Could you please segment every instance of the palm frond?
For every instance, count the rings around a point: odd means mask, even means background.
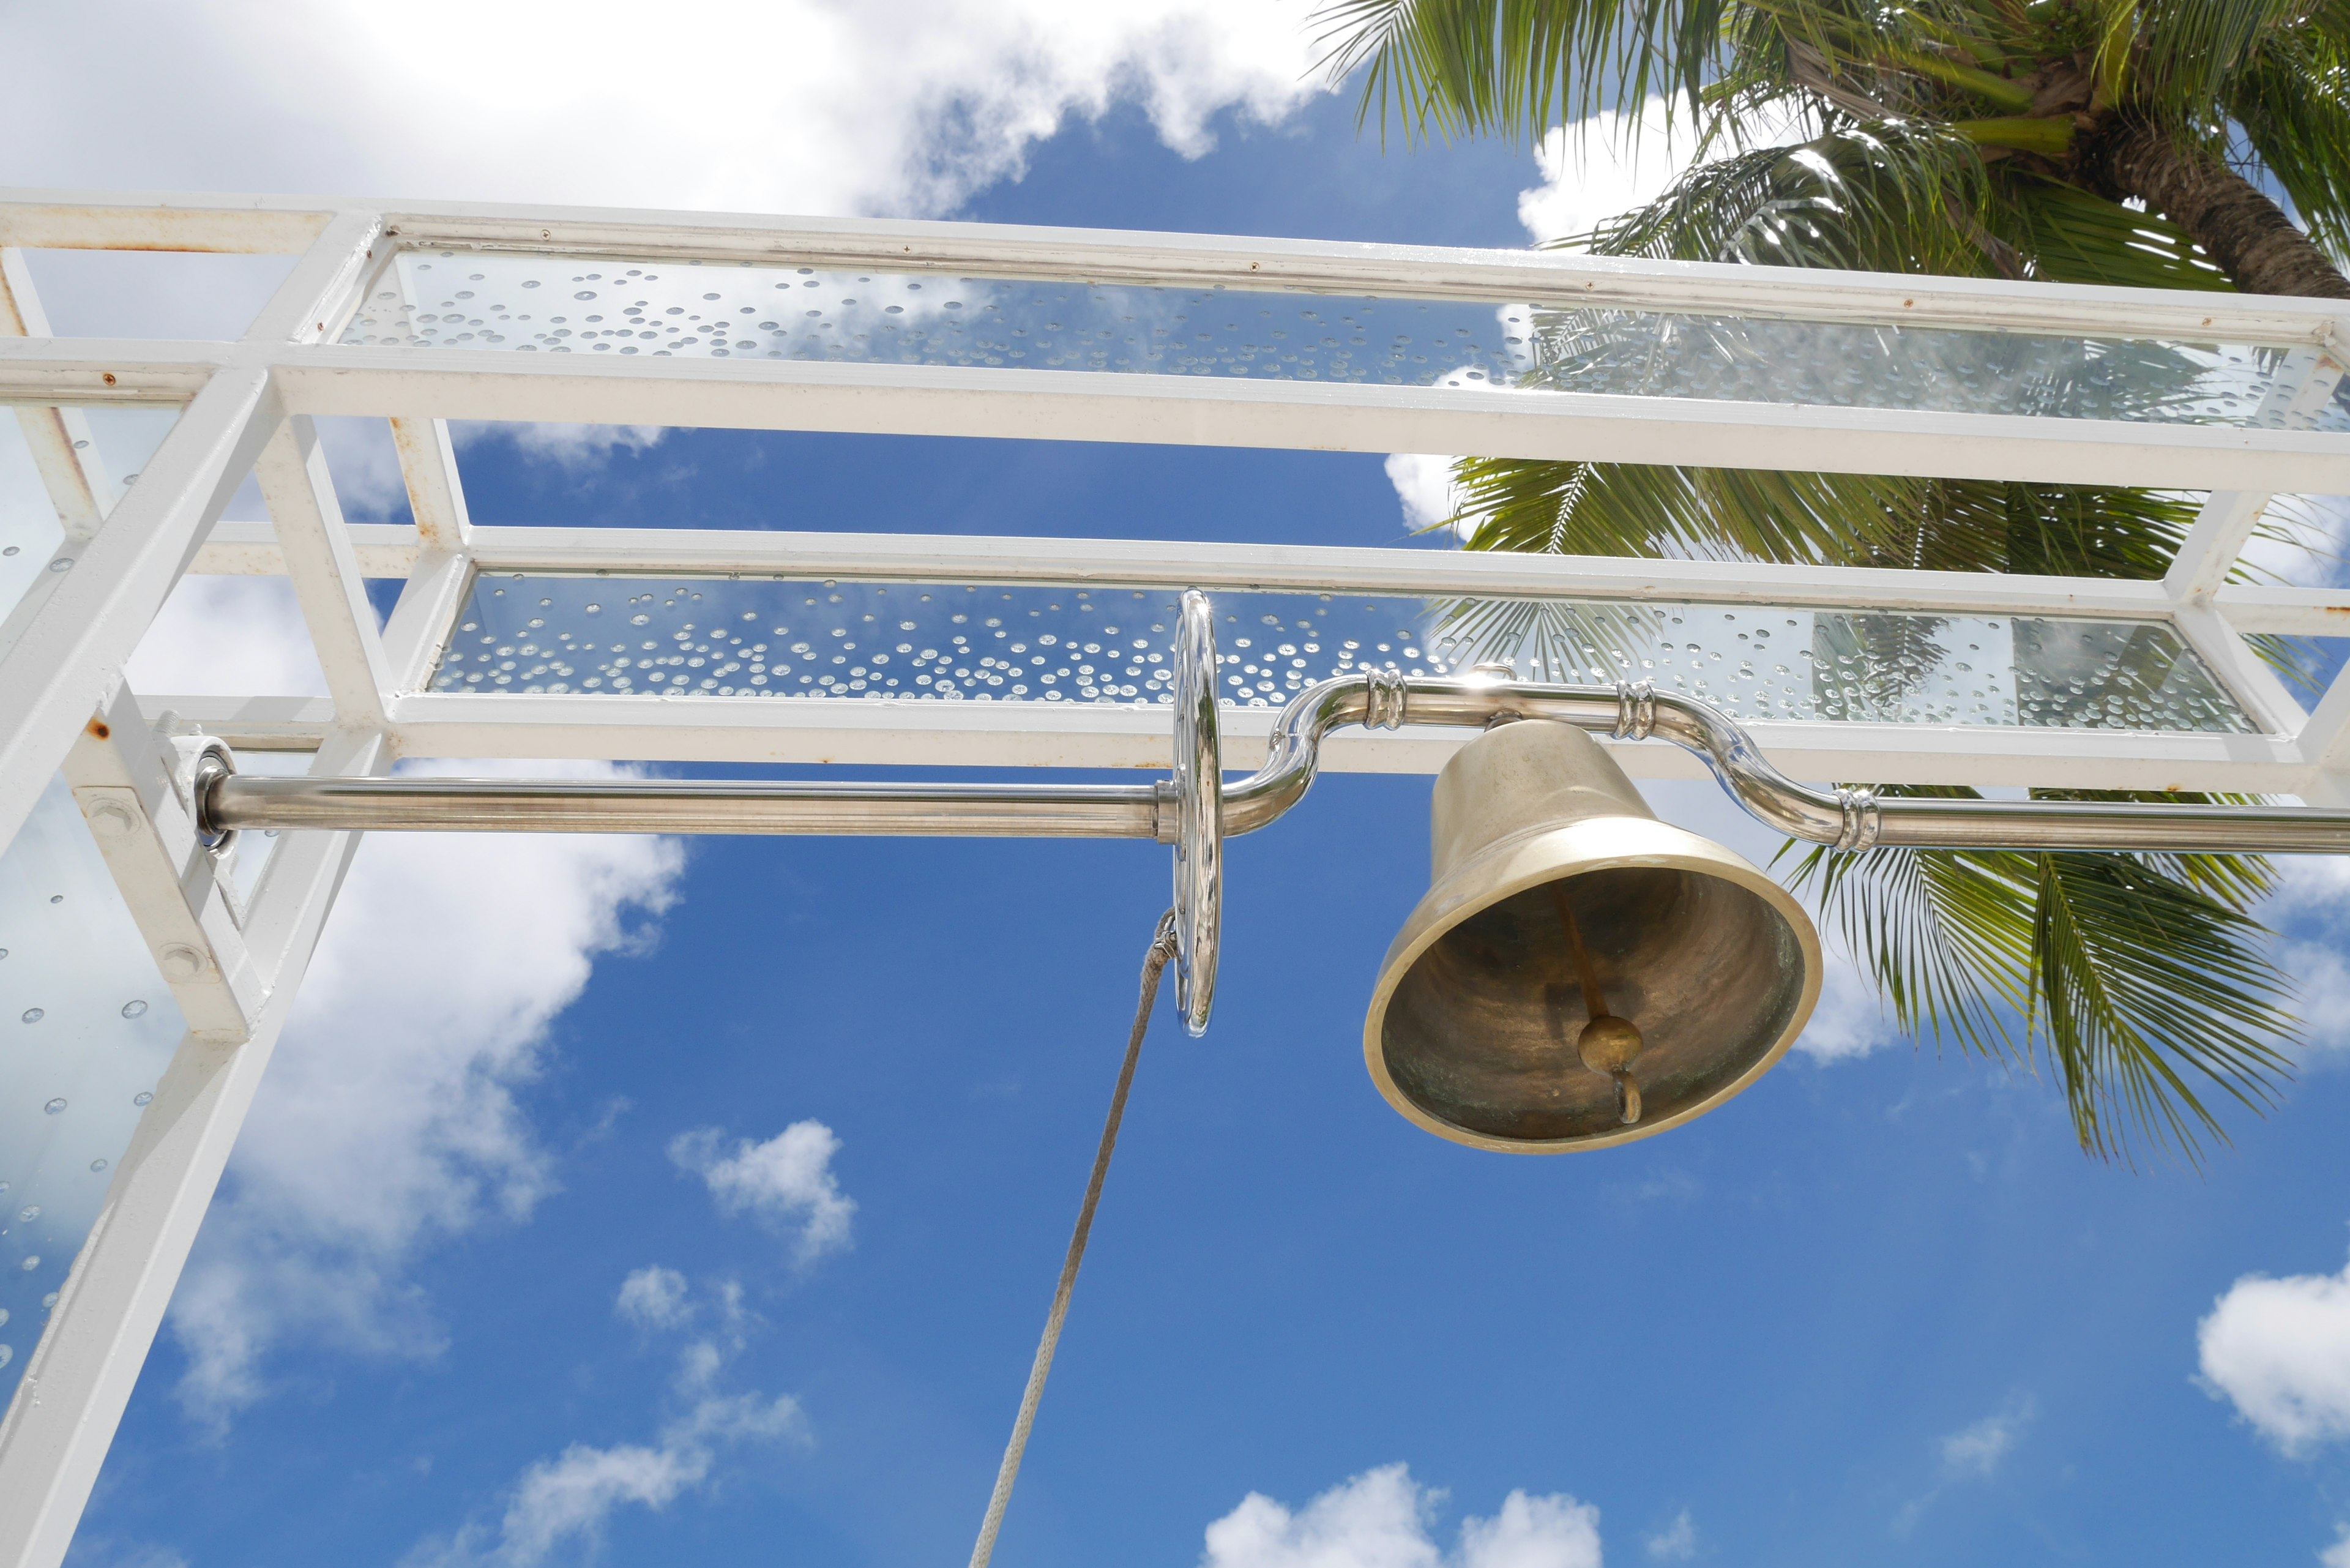
[[[2089,192],[2035,173],[2004,169],[1995,171],[1986,225],[2021,255],[2029,257],[2031,275],[2051,281],[2122,286],[2232,291],[2233,285],[2178,226],[2158,214],[2134,211]]]
[[[1357,120],[1396,116],[1407,141],[1492,133],[1515,140],[1537,138],[1555,123],[1579,121],[1610,102],[1639,103],[1653,90],[1696,111],[1701,84],[1717,63],[1721,0],[1328,0],[1311,16],[1326,51],[1322,67],[1336,79],[1367,67]]]
[[[2272,886],[2267,865],[2252,857],[1882,849],[1845,856],[1813,847],[1793,867],[1792,883],[1814,889],[1829,924],[1888,998],[1903,1032],[2023,1066],[2045,1062],[2062,1085],[2082,1148],[2102,1158],[2132,1160],[2138,1142],[2195,1160],[2208,1137],[2226,1141],[2226,1131],[2202,1097],[2212,1087],[2256,1113],[2271,1104],[2289,1067],[2274,1043],[2293,1032],[2289,981],[2262,953],[2262,929],[2242,911]],[[1886,794],[1966,796],[1972,791],[1913,788]],[[2099,793],[2073,798],[2145,798]]]
[[[2215,128],[2224,113],[2229,83],[2250,67],[2256,57],[2305,20],[2309,0],[2138,0],[2127,35],[2109,34],[2108,48],[2127,48],[2126,90],[2136,106],[2181,128]]]
[[[2238,909],[2132,856],[2068,853],[2038,856],[2033,939],[2036,974],[2033,1021],[2062,1082],[2083,1149],[2101,1158],[2131,1159],[2136,1137],[2194,1161],[2206,1136],[2228,1142],[2225,1130],[2197,1091],[2214,1086],[2255,1113],[2272,1104],[2290,1065],[2272,1042],[2290,1034],[2297,1023],[2285,1006],[2291,985],[2261,951],[2262,929]]]

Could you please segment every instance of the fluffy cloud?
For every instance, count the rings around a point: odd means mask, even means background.
[[[286,1335],[306,1333],[363,1353],[431,1355],[440,1345],[438,1327],[404,1271],[432,1242],[489,1221],[522,1220],[555,1182],[552,1166],[515,1098],[542,1066],[548,1024],[586,986],[595,958],[639,941],[640,920],[667,908],[683,863],[676,842],[639,836],[389,834],[369,837],[359,850],[172,1307],[169,1330],[190,1361],[178,1393],[191,1413],[215,1425],[262,1395],[265,1353]],[[185,580],[130,663],[134,690],[189,692],[317,691],[314,661],[287,585],[268,577]],[[609,777],[607,764],[533,763],[520,772]],[[477,763],[428,771],[480,774],[498,768]]]
[[[260,1358],[271,1341],[299,1329],[363,1351],[429,1355],[440,1341],[403,1270],[424,1246],[491,1220],[519,1221],[555,1184],[551,1163],[515,1099],[543,1065],[548,1023],[585,988],[596,956],[629,943],[631,918],[665,908],[682,862],[674,843],[639,836],[380,835],[362,844],[175,1302],[171,1329],[191,1363],[180,1394],[192,1410],[217,1420],[261,1393]],[[601,764],[532,768],[581,778],[609,774]]]
[[[1442,1493],[1418,1486],[1400,1462],[1367,1471],[1315,1498],[1297,1512],[1254,1492],[1206,1530],[1202,1568],[1600,1568],[1602,1558],[1597,1509],[1563,1495],[1535,1497],[1513,1490],[1494,1517],[1464,1520],[1453,1552],[1442,1552],[1430,1532]]]
[[[713,1127],[681,1133],[670,1146],[670,1157],[680,1168],[702,1178],[721,1210],[728,1214],[750,1213],[788,1233],[795,1232],[795,1257],[803,1265],[849,1244],[856,1202],[840,1192],[830,1161],[841,1144],[830,1128],[815,1120],[802,1120],[763,1144],[742,1138],[730,1152],[722,1148],[723,1136]]]
[[[1570,127],[1556,127],[1546,132],[1534,151],[1542,183],[1520,192],[1517,213],[1531,239],[1540,243],[1586,234],[1601,222],[1654,201],[1690,161],[1691,147],[1686,133],[1677,140],[1667,134],[1665,100],[1651,96],[1635,111],[1604,110]]]
[[[747,1443],[781,1439],[809,1440],[808,1428],[795,1399],[756,1393],[720,1394],[713,1390],[719,1373],[745,1346],[749,1319],[739,1285],[730,1280],[716,1287],[714,1309],[720,1333],[693,1339],[683,1346],[673,1391],[689,1404],[648,1443],[571,1444],[556,1457],[531,1464],[507,1490],[504,1512],[494,1526],[476,1521],[446,1536],[427,1539],[407,1556],[402,1568],[532,1568],[568,1543],[592,1553],[611,1514],[629,1504],[658,1511],[708,1481],[725,1451]],[[616,1303],[619,1314],[650,1329],[677,1327],[704,1314],[681,1273],[655,1265],[632,1272],[624,1281]]]
[[[2245,1275],[2222,1294],[2198,1329],[2199,1371],[2207,1389],[2231,1401],[2241,1417],[2290,1456],[2303,1454],[2320,1442],[2350,1436],[2350,1266],[2340,1274],[2284,1276]]]
[[[948,212],[975,190],[1022,172],[1027,151],[1073,116],[1097,118],[1120,100],[1139,105],[1166,145],[1190,158],[1210,150],[1218,114],[1277,122],[1321,90],[1305,6],[1250,0],[900,0],[885,7],[838,0],[682,0],[654,12],[608,0],[564,6],[429,0],[391,10],[344,1],[289,8],[252,0],[150,3],[97,11],[57,6],[16,18],[9,46],[17,82],[0,111],[19,182],[136,188],[382,192],[469,199],[842,213]],[[102,98],[118,110],[95,121],[79,108]]]
[[[663,1427],[654,1443],[602,1447],[574,1443],[555,1458],[532,1464],[518,1480],[497,1527],[469,1526],[451,1537],[427,1542],[405,1559],[405,1568],[457,1568],[469,1564],[494,1564],[501,1568],[531,1568],[568,1542],[592,1548],[611,1515],[625,1504],[660,1510],[709,1480],[723,1451],[744,1443],[805,1437],[805,1424],[795,1400],[747,1394],[702,1399],[682,1416]]]
[[[1939,1445],[1944,1471],[1953,1478],[1987,1479],[1994,1474],[2020,1440],[2035,1414],[2034,1403],[2027,1397],[2013,1400],[2003,1409],[1945,1437]]]
[[[1394,453],[1385,459],[1385,472],[1399,496],[1406,526],[1415,532],[1432,528],[1452,515],[1456,508],[1451,472],[1457,459],[1451,456],[1419,453]]]
[[[678,1272],[656,1265],[637,1270],[626,1277],[616,1300],[615,1310],[622,1318],[648,1328],[671,1327],[682,1322],[688,1314],[686,1279]]]
[[[1692,1517],[1689,1511],[1683,1510],[1668,1527],[1646,1538],[1644,1544],[1647,1553],[1651,1559],[1661,1562],[1681,1562],[1695,1557],[1698,1546],[1698,1536]]]

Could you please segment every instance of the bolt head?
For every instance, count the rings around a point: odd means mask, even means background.
[[[90,808],[88,818],[94,832],[99,836],[111,838],[127,836],[133,831],[135,822],[130,810],[119,801],[100,800]]]
[[[174,943],[163,949],[158,956],[160,967],[167,979],[173,981],[188,981],[195,978],[204,971],[205,963],[203,956],[192,947]]]

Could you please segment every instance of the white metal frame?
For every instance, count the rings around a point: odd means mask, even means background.
[[[380,774],[403,756],[1166,767],[1167,711],[1074,704],[777,701],[698,697],[461,695],[425,689],[477,570],[606,570],[1436,594],[1489,593],[2150,619],[2171,623],[2252,717],[2255,733],[2225,734],[1813,722],[1752,725],[1772,760],[1799,778],[2256,791],[2350,803],[2350,680],[2304,711],[2245,643],[2253,633],[2334,636],[2350,628],[2350,591],[2240,586],[2230,576],[2273,493],[2350,494],[2350,435],[2307,429],[2350,366],[2350,314],[2339,303],[1700,265],[1565,255],[953,224],[295,199],[0,191],[0,395],[18,414],[65,530],[60,560],[0,622],[0,843],[62,767],[191,1024],[0,1429],[0,1568],[49,1568],[60,1562],[357,839],[353,834],[286,834],[247,908],[216,879],[172,783],[184,758],[160,720],[244,746],[314,752],[318,774]],[[2268,403],[2241,428],[1645,398],[989,368],[535,355],[336,344],[369,280],[406,246],[889,268],[893,271],[1580,306],[2043,334],[2253,343],[2284,352]],[[2172,571],[2158,582],[1375,550],[473,525],[447,432],[460,418],[1514,456],[2156,486],[2210,493]],[[295,269],[241,339],[222,345],[51,336],[20,254],[43,247],[298,254]],[[120,672],[172,586],[187,572],[283,575],[292,582],[327,678],[328,698],[131,694]],[[347,524],[311,422],[326,414],[388,419],[416,518],[413,529]],[[77,409],[118,401],[180,404],[179,421],[110,515]],[[1430,772],[1461,742],[1458,732],[1336,737],[1327,767]],[[1226,717],[1229,765],[1260,760],[1273,715],[1243,709]],[[272,524],[221,524],[220,512],[248,471],[257,476]],[[1620,750],[1637,774],[1691,772],[1687,753],[1660,744]],[[398,607],[379,633],[363,578],[404,578]]]

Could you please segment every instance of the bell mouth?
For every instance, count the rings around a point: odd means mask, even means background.
[[[1729,850],[1654,819],[1603,817],[1542,831],[1492,846],[1431,888],[1390,950],[1366,1027],[1366,1059],[1381,1094],[1409,1120],[1452,1141],[1504,1152],[1563,1152],[1622,1144],[1685,1123],[1744,1089],[1785,1054],[1811,1012],[1820,989],[1821,954],[1810,920],[1786,892]],[[1608,1012],[1638,1025],[1638,1120],[1626,1124],[1617,1083],[1579,1058],[1576,1043],[1592,1017],[1565,922],[1572,917]]]

